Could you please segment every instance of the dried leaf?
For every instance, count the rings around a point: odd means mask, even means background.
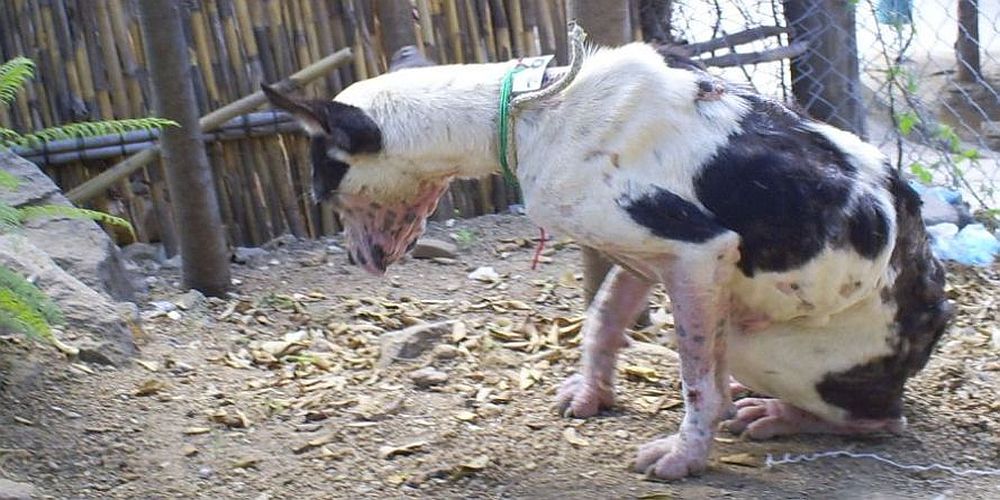
[[[460,411],[454,414],[454,419],[455,418],[461,421],[471,421],[475,420],[478,416],[474,413],[469,411]]]
[[[758,468],[762,466],[762,462],[760,458],[747,453],[739,453],[725,456],[719,458],[719,461],[723,463],[737,465],[741,466]]]
[[[317,447],[323,446],[335,440],[338,434],[330,433],[313,439],[293,449],[294,454],[300,454]]]
[[[627,365],[622,368],[628,378],[642,380],[655,383],[659,381],[659,376],[655,369],[646,366],[632,365]]]
[[[416,441],[396,447],[390,446],[383,446],[379,448],[378,454],[380,458],[387,459],[399,455],[406,455],[414,453],[420,450],[429,443],[426,441]]]
[[[183,434],[188,435],[195,435],[206,434],[211,432],[211,428],[207,427],[188,427],[183,430]]]
[[[247,456],[239,459],[233,462],[232,466],[235,468],[239,468],[241,469],[245,468],[256,467],[262,459],[260,457],[252,456]]]
[[[151,372],[155,372],[159,371],[159,364],[154,361],[136,360],[135,362],[144,368]]]
[[[564,439],[571,444],[575,446],[589,446],[589,441],[579,436],[577,432],[575,427],[566,427],[562,434]]]
[[[155,379],[149,379],[140,384],[140,385],[134,393],[137,396],[149,396],[157,393],[167,387],[167,384],[163,381]]]

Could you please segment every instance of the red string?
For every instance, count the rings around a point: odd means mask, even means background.
[[[547,237],[544,228],[539,227],[540,234],[540,238],[534,256],[532,260],[531,269],[534,270],[536,269],[543,251]]]

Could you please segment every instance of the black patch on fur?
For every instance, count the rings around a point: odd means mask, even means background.
[[[627,193],[616,200],[617,204],[626,211],[635,222],[649,229],[654,235],[668,239],[696,243],[701,243],[727,231],[711,217],[694,204],[663,188],[654,186],[652,191],[633,198]]]
[[[897,236],[890,264],[898,273],[895,282],[882,291],[882,299],[895,302],[897,309],[894,320],[897,331],[892,354],[876,359],[843,372],[827,374],[816,387],[824,401],[848,410],[852,418],[898,418],[902,412],[902,398],[905,381],[924,367],[953,315],[953,309],[944,292],[945,278],[944,269],[931,252],[929,240],[921,216],[919,195],[893,170],[889,179],[889,190],[893,197],[896,212]]]
[[[695,189],[699,200],[721,225],[738,233],[741,237],[739,268],[748,277],[758,271],[786,271],[800,266],[816,256],[829,242],[844,241],[849,221],[844,209],[855,182],[855,168],[841,151],[822,135],[802,127],[809,119],[777,103],[747,92],[733,91],[749,104],[751,109],[741,121],[741,132],[731,136],[728,143],[720,148],[695,179]]]
[[[349,164],[329,157],[327,139],[322,137],[312,137],[310,144],[310,155],[312,167],[312,187],[314,196],[318,200],[325,200],[337,189],[349,169]]]
[[[377,153],[383,149],[383,138],[378,125],[362,110],[355,106],[334,101],[296,99],[283,95],[274,88],[263,84],[262,89],[272,105],[291,113],[299,120],[315,129],[321,128],[324,133],[314,132],[311,138],[310,154],[313,168],[313,191],[316,199],[324,199],[338,188],[349,167],[347,163],[328,157],[331,150],[339,150],[348,154]]]
[[[869,259],[873,259],[878,256],[888,243],[889,231],[889,222],[878,202],[872,195],[867,194],[860,197],[852,211],[848,223],[848,236],[852,247],[861,255]]]

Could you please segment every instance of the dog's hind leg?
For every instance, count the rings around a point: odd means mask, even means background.
[[[608,275],[588,310],[583,336],[582,373],[571,376],[562,384],[557,397],[560,412],[564,415],[585,418],[595,415],[600,411],[611,407],[614,402],[613,379],[617,352],[628,344],[623,331],[632,323],[646,304],[649,293],[653,285],[617,265]]]
[[[906,421],[904,417],[894,417],[878,419],[849,419],[843,423],[833,422],[795,407],[779,399],[765,398],[745,398],[736,402],[737,412],[734,418],[723,423],[723,427],[735,434],[740,434],[752,439],[763,440],[782,435],[811,434],[863,435],[882,432],[900,434],[905,428]]]
[[[728,233],[701,244],[696,248],[677,256],[664,275],[668,293],[674,307],[685,404],[685,415],[678,432],[668,437],[655,440],[640,447],[636,462],[636,470],[664,479],[677,479],[702,472],[706,466],[716,424],[731,408],[728,372],[725,363],[726,338],[728,334],[731,293],[729,282],[739,257],[738,240],[735,234]]]

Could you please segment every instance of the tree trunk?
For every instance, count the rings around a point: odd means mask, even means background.
[[[983,81],[981,70],[978,20],[979,16],[978,0],[958,0],[958,34],[956,46],[957,80],[970,83]]]
[[[790,42],[806,41],[809,48],[805,53],[793,59],[791,65],[792,90],[797,101],[812,117],[861,136],[865,135],[865,114],[860,89],[859,69],[855,23],[855,8],[851,0],[783,0],[786,23],[792,30]]]
[[[602,45],[618,46],[630,41],[630,26],[628,12],[628,0],[609,1],[605,0],[566,0],[567,18],[571,20],[575,19],[586,32],[588,36],[588,41]],[[600,252],[588,247],[582,247],[585,303],[589,306],[612,265]]]
[[[644,41],[648,42],[663,43],[672,43],[674,40],[672,34],[672,0],[639,0],[639,17]]]
[[[178,231],[179,245],[183,261],[182,268],[184,286],[196,289],[207,295],[222,296],[230,286],[230,276],[226,244],[212,175],[200,133],[191,76],[192,68],[181,22],[181,2],[157,0],[141,0],[139,4],[143,43],[150,74],[150,83],[155,111],[158,116],[176,121],[181,127],[168,127],[162,131],[160,138],[166,178]]]
[[[378,0],[376,6],[381,28],[381,41],[385,55],[390,56],[403,46],[416,45],[416,36],[414,28],[414,22],[411,4],[409,0]]]

